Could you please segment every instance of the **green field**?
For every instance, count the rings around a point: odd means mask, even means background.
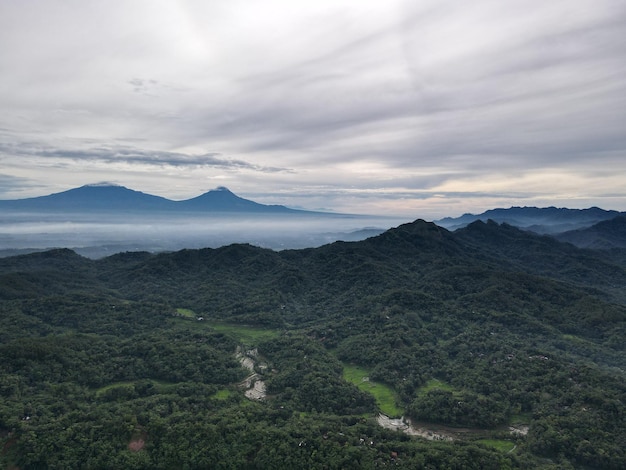
[[[276,330],[247,326],[235,325],[222,322],[212,321],[203,321],[197,323],[206,325],[219,332],[227,335],[233,338],[237,341],[250,345],[266,340],[275,338],[280,334]],[[176,313],[185,318],[195,319],[202,316],[192,310],[185,308],[177,308]]]
[[[225,400],[229,398],[229,397],[233,395],[232,391],[228,389],[223,389],[218,391],[210,397],[219,400]]]
[[[459,393],[456,389],[450,385],[437,379],[430,379],[426,384],[421,387],[417,390],[418,395],[422,395],[432,390],[444,390],[449,391],[455,393]]]
[[[564,334],[563,333],[562,338],[566,340],[576,344],[576,345],[581,346],[592,347],[597,346],[594,342],[576,335],[568,334]]]
[[[178,314],[187,318],[195,318],[197,317],[196,313],[193,310],[184,308],[177,308],[176,311]]]
[[[343,375],[344,380],[348,381],[354,384],[361,390],[372,394],[375,398],[380,411],[390,417],[399,417],[403,414],[403,410],[397,406],[396,395],[392,388],[384,384],[369,380],[369,372],[365,369],[360,367],[344,364]]]
[[[512,442],[507,440],[485,439],[481,439],[474,442],[477,442],[496,449],[502,452],[511,452],[515,448],[515,444]]]
[[[118,382],[106,385],[95,390],[96,397],[103,397],[108,393],[116,389],[121,391],[125,389],[130,392],[134,390],[136,385],[141,381],[126,381],[122,382]],[[157,393],[166,393],[171,391],[179,384],[156,380],[144,380],[141,382],[146,382],[152,385]]]

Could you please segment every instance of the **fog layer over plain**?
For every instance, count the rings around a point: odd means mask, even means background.
[[[159,213],[146,215],[137,213],[113,214],[99,214],[78,213],[70,214],[5,212],[0,218],[0,253],[11,254],[10,250],[62,247],[75,249],[80,254],[96,258],[122,251],[167,251],[189,248],[217,247],[233,243],[246,243],[278,250],[283,249],[313,247],[339,240],[355,241],[408,221],[399,219],[376,216],[356,216],[339,214],[293,215],[218,214],[204,215],[184,213]]]

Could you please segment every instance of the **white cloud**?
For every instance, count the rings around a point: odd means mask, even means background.
[[[573,200],[626,206],[624,184],[614,175],[625,174],[626,70],[626,4],[615,0],[555,0],[382,2],[349,0],[309,2],[265,1],[87,1],[33,0],[0,4],[0,160],[5,175],[33,182],[18,193],[46,194],[45,187],[56,189],[102,180],[115,180],[131,187],[168,196],[187,197],[225,182],[236,192],[279,204],[306,199],[316,206],[363,212],[385,210],[415,215],[445,209],[472,210],[472,204],[519,204],[521,200]],[[613,176],[592,174],[597,167],[611,168]],[[18,194],[17,187],[3,193]]]

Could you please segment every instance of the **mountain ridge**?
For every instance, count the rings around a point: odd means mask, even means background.
[[[544,208],[514,206],[508,209],[502,208],[491,209],[479,214],[467,213],[455,218],[447,217],[434,221],[439,225],[450,230],[462,228],[477,220],[485,222],[490,219],[499,223],[504,223],[540,234],[554,234],[589,227],[597,223],[622,215],[626,215],[626,213],[613,210],[605,210],[594,206],[586,209],[580,209],[558,208],[553,206]]]
[[[590,227],[564,232],[556,235],[556,238],[561,241],[570,243],[580,248],[599,249],[607,250],[615,248],[626,249],[626,215],[620,215],[608,220],[600,222]]]
[[[305,214],[318,212],[293,209],[280,205],[265,205],[237,196],[224,186],[211,190],[193,198],[177,201],[127,188],[123,186],[106,183],[99,183],[86,185],[65,191],[44,196],[11,200],[0,200],[0,209],[9,210],[34,211],[65,211],[69,212],[86,211],[140,211],[161,212],[177,211],[200,212],[229,212]]]

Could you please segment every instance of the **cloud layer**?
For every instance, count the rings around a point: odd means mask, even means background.
[[[75,2],[33,0],[0,4],[0,166],[0,198],[36,195],[101,180],[112,180],[133,188],[175,198],[189,197],[215,186],[226,185],[239,194],[265,202],[356,212],[407,214],[412,217],[435,217],[510,205],[598,206],[626,210],[626,131],[626,46],[626,3],[614,0],[410,1],[228,2],[177,1]]]

